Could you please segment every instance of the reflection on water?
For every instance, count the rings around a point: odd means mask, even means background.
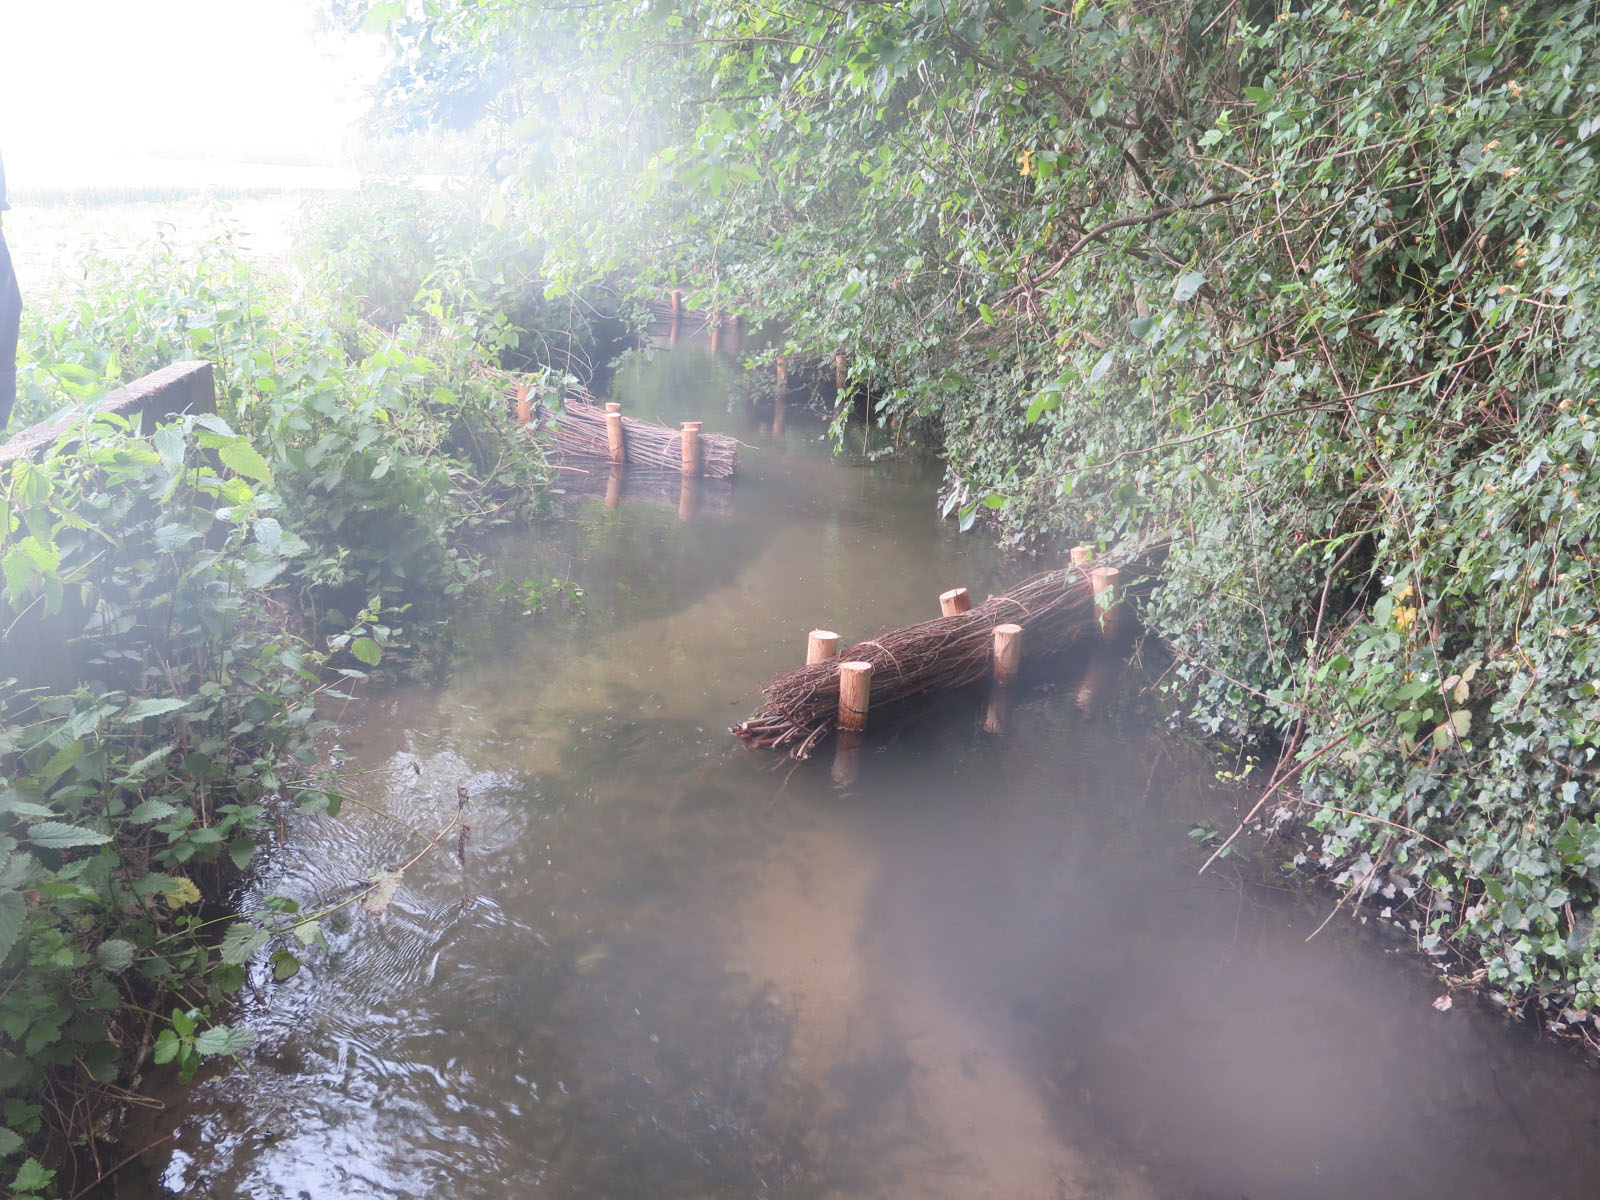
[[[1038,567],[1005,563],[935,521],[930,480],[906,468],[839,465],[808,445],[792,414],[782,447],[735,423],[706,360],[683,356],[623,385],[631,406],[759,440],[728,502],[681,520],[677,502],[574,488],[560,521],[501,548],[508,574],[536,580],[569,575],[587,591],[585,615],[487,623],[448,686],[400,689],[359,707],[342,752],[362,773],[343,816],[303,820],[257,886],[317,908],[408,858],[454,815],[458,785],[471,794],[467,854],[436,853],[413,866],[382,921],[349,907],[328,921],[329,953],[281,984],[260,964],[242,1017],[261,1037],[241,1068],[216,1073],[160,1118],[175,1139],[145,1157],[147,1196],[1068,1198],[1592,1196],[1599,1089],[1589,1072],[1462,1006],[1441,1015],[1415,966],[1336,928],[1305,944],[1326,909],[1225,875],[1200,878],[1185,822],[1217,813],[1205,764],[1167,739],[1110,662],[1070,665],[1012,706],[1003,738],[984,733],[985,697],[953,698],[925,720],[863,743],[855,783],[836,791],[826,760],[789,770],[726,735],[769,675],[800,660],[807,628],[826,624],[852,639],[935,612],[938,593],[959,583],[980,595]]]

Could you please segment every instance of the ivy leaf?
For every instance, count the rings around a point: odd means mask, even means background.
[[[30,826],[27,832],[29,840],[35,844],[46,848],[59,849],[106,844],[112,840],[109,835],[62,822],[44,821]]]

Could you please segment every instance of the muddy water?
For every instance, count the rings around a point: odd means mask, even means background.
[[[629,405],[730,430],[754,443],[736,490],[705,485],[681,510],[675,491],[629,480],[608,508],[603,485],[576,477],[559,521],[500,550],[513,579],[572,578],[587,594],[581,612],[509,613],[463,632],[462,661],[448,682],[393,691],[351,709],[342,753],[356,804],[295,826],[250,899],[276,892],[315,909],[415,855],[468,789],[471,838],[417,861],[380,921],[347,907],[326,922],[330,949],[282,984],[261,963],[240,1019],[260,1035],[244,1062],[170,1098],[149,1135],[172,1134],[124,1180],[123,1195],[204,1197],[967,1198],[1591,1197],[1598,1191],[1600,1087],[1588,1069],[1461,1003],[1441,1014],[1424,974],[1339,922],[1307,945],[1329,902],[1298,900],[1227,871],[1201,878],[1188,824],[1227,809],[1210,766],[1164,736],[1140,691],[1106,662],[1062,665],[1014,709],[1005,737],[982,734],[980,701],[963,698],[864,748],[856,782],[837,789],[826,761],[787,771],[726,735],[768,675],[791,664],[814,624],[854,636],[927,615],[938,591],[961,582],[981,593],[1036,568],[1000,559],[935,521],[931,478],[910,468],[836,464],[794,423],[783,440],[752,430],[727,401],[722,368],[683,352],[619,383]]]

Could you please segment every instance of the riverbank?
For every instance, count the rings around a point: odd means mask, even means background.
[[[258,961],[238,1019],[259,1035],[242,1069],[172,1091],[130,1150],[171,1135],[133,1168],[124,1197],[370,1191],[395,1195],[663,1197],[1054,1196],[1391,1195],[1486,1200],[1523,1190],[1579,1200],[1595,1166],[1583,1126],[1597,1099],[1590,1070],[1464,1003],[1440,1013],[1432,981],[1389,942],[1335,925],[1307,944],[1333,900],[1288,894],[1230,860],[1204,878],[1192,833],[1253,801],[1163,728],[1166,709],[1115,660],[1068,665],[1022,698],[1004,738],[984,733],[982,697],[956,695],[904,728],[869,737],[855,784],[838,791],[826,760],[776,771],[725,734],[773,670],[803,654],[805,630],[824,623],[852,637],[929,612],[952,581],[996,591],[1033,568],[936,519],[935,475],[901,462],[836,462],[797,419],[780,437],[726,407],[728,379],[708,357],[621,375],[628,410],[733,434],[752,444],[730,504],[684,514],[648,495],[571,495],[547,526],[502,537],[493,558],[529,580],[569,576],[585,590],[584,614],[532,624],[509,612],[463,623],[451,675],[353,703],[338,745],[357,806],[298,820],[244,906],[281,894],[310,910],[415,853],[419,831],[444,827],[467,788],[471,838],[409,871],[379,922],[354,911],[326,927],[330,946],[281,983]]]

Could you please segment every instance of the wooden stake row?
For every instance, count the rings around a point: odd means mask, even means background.
[[[1020,673],[1024,642],[1024,629],[1016,623],[1003,623],[993,628],[993,677],[997,695],[992,697],[985,729],[1000,733],[1009,704],[1007,693]],[[839,664],[838,729],[856,734],[865,729],[869,710],[873,667],[869,662],[856,661]],[[1095,596],[1104,637],[1113,637],[1120,614],[1121,570],[1111,566],[1090,567],[1094,548],[1079,545],[1070,551],[1071,564],[1085,570]],[[831,630],[815,629],[808,634],[806,661],[808,666],[838,655],[840,635]],[[953,616],[971,610],[970,590],[963,587],[948,590],[939,596],[942,616]]]

